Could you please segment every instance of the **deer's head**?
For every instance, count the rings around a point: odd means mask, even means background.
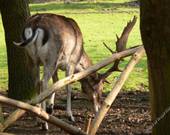
[[[100,110],[102,94],[104,82],[107,82],[106,79],[108,76],[112,74],[112,72],[117,71],[122,71],[119,68],[119,64],[121,59],[117,59],[114,63],[106,72],[102,74],[94,73],[82,80],[82,89],[84,93],[86,93],[89,98],[94,104],[94,108],[95,112],[98,112],[99,108]],[[114,51],[110,48],[104,43],[105,46],[112,54],[118,52],[124,51],[126,49],[126,45],[128,37],[129,34],[133,27],[136,22],[137,17],[134,17],[132,21],[128,22],[127,25],[124,29],[120,37],[120,39],[117,35],[116,47],[116,51]]]
[[[93,74],[82,80],[81,81],[81,85],[83,93],[85,93],[89,99],[91,102],[92,100],[92,102],[94,106],[94,111],[97,112],[98,112],[99,109],[101,105],[102,91],[103,91],[104,81],[101,77],[100,79],[100,75],[96,73],[94,74]]]

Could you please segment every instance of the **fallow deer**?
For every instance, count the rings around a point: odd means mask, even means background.
[[[84,50],[83,45],[83,39],[82,34],[78,25],[73,19],[69,18],[59,15],[45,13],[43,14],[36,14],[28,18],[24,27],[22,37],[22,41],[19,43],[14,42],[15,45],[25,48],[33,63],[34,64],[39,67],[42,64],[44,68],[43,72],[42,83],[42,90],[46,90],[48,85],[48,81],[52,78],[55,83],[58,79],[57,73],[59,69],[66,71],[66,76],[72,75],[85,69],[92,66],[92,62]],[[116,70],[118,71],[118,67],[119,59],[107,72],[102,75],[96,72],[81,80],[80,81],[82,90],[94,104],[94,109],[96,113],[99,110],[101,102],[101,97],[103,88],[103,84],[106,77]],[[70,85],[66,85],[67,93],[67,113],[73,122],[74,118],[71,109],[71,89]],[[47,106],[45,100],[42,104],[42,108],[47,110],[50,112],[52,111],[54,104],[54,100],[55,94],[52,94]],[[48,124],[44,122],[43,127],[44,129],[48,129]]]
[[[83,41],[82,34],[77,24],[73,19],[58,15],[45,13],[46,14],[37,14],[32,16],[28,18],[22,34],[22,42],[18,43],[14,42],[15,45],[25,48],[33,63],[39,67],[41,63],[44,68],[42,82],[42,91],[47,89],[48,82],[52,76],[53,82],[56,82],[58,79],[57,73],[58,69],[65,70],[66,72],[66,76],[68,76],[81,71],[92,65],[92,63],[90,59],[83,49]],[[82,88],[83,92],[86,93],[90,100],[92,100],[94,104],[94,108],[97,113],[100,106],[100,101],[103,84],[103,81],[98,74],[99,73],[95,73],[85,78],[80,81]],[[73,122],[74,118],[72,114],[71,107],[71,89],[70,85],[66,85],[67,93],[67,113]],[[54,100],[55,94],[53,94],[50,99],[46,110],[51,110],[54,104]],[[42,102],[42,107],[45,111],[46,108],[46,102]],[[48,129],[47,123],[43,128]]]

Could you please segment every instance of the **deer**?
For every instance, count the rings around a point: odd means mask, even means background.
[[[13,42],[17,47],[24,48],[28,54],[28,55],[32,61],[32,63],[38,67],[43,66],[43,76],[40,82],[42,88],[38,90],[39,95],[42,91],[47,90],[49,80],[52,78],[54,84],[59,80],[58,75],[58,69],[65,71],[65,75],[69,76],[82,71],[89,67],[93,65],[91,60],[85,51],[83,45],[83,38],[82,33],[77,23],[71,18],[66,17],[61,15],[58,15],[50,13],[43,13],[39,14],[36,14],[28,18],[25,25],[23,29],[22,37],[20,42]],[[120,71],[118,68],[119,59],[112,67],[102,74],[96,72],[80,80],[82,92],[86,94],[89,99],[93,104],[95,113],[97,113],[99,109],[101,104],[102,92],[104,83],[109,75],[114,71]],[[75,121],[72,113],[71,106],[71,85],[66,85],[67,95],[67,106],[66,108],[67,114],[71,121]],[[42,109],[46,110],[47,112],[51,114],[54,106],[55,93],[53,93],[48,101],[43,101],[41,105]],[[46,122],[42,122],[42,129],[48,130],[48,125]],[[36,78],[39,79],[39,77]]]
[[[42,89],[38,91],[39,93],[47,89],[49,80],[52,78],[54,83],[58,80],[58,69],[64,70],[66,72],[66,76],[68,76],[81,71],[92,65],[91,60],[85,52],[83,46],[83,40],[81,31],[77,24],[73,19],[64,17],[64,16],[46,13],[47,14],[36,14],[28,18],[24,27],[22,35],[22,41],[19,43],[14,42],[14,44],[20,47],[25,48],[34,65],[38,66],[43,65],[44,69],[43,70],[43,76],[41,80],[42,84]],[[100,79],[97,73],[95,73],[80,81],[82,88],[83,92],[86,93],[90,100],[92,100],[94,104],[94,108],[97,113],[100,105],[100,100],[102,88],[102,79]],[[75,122],[71,109],[71,89],[70,85],[66,85],[67,95],[67,113],[71,120]],[[47,103],[45,100],[42,104],[42,108],[47,111],[51,113],[54,105],[54,101],[55,93],[50,97],[50,99]],[[49,128],[46,122],[43,127],[43,128],[47,130]]]

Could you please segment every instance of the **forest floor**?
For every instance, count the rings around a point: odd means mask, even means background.
[[[131,91],[127,92],[123,92],[119,93],[119,94],[112,106],[110,110],[107,114],[100,127],[97,133],[97,135],[150,135],[152,131],[146,131],[150,128],[151,124],[150,108],[149,101],[149,93],[147,92],[135,91]],[[67,135],[67,133],[51,124],[50,127],[49,131],[42,131],[38,125],[37,127],[36,120],[36,119],[34,115],[30,113],[26,113],[21,119],[16,122],[6,130],[6,132],[11,133],[13,133],[19,135]],[[92,107],[91,103],[87,100],[81,97],[79,92],[78,95],[74,96],[72,100],[72,105],[74,117],[75,117],[76,121],[75,123],[69,123],[82,129],[85,129],[87,122],[92,111],[91,109]],[[66,99],[66,95],[65,91],[59,91],[61,92],[57,92],[55,108],[54,115],[55,116],[64,120],[67,121],[66,113],[65,109]],[[3,106],[4,114],[6,117],[16,108],[12,108],[9,106]],[[105,93],[104,97],[107,95]]]

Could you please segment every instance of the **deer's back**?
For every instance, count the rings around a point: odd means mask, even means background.
[[[44,58],[39,58],[41,62],[41,59],[45,59],[47,57],[51,57],[52,60],[50,62],[54,63],[54,62],[58,64],[58,66],[63,67],[65,67],[68,62],[70,60],[76,63],[78,62],[80,58],[83,51],[83,41],[82,34],[77,24],[73,19],[58,15],[52,14],[37,14],[28,18],[25,28],[32,28],[33,32],[35,32],[38,28],[42,29],[44,33],[42,39],[42,46],[37,48],[40,49],[36,52],[40,53],[36,56],[38,57],[42,57],[41,56]],[[23,33],[23,39],[27,38],[24,32]],[[36,47],[41,45],[38,45],[39,41],[35,43]]]

